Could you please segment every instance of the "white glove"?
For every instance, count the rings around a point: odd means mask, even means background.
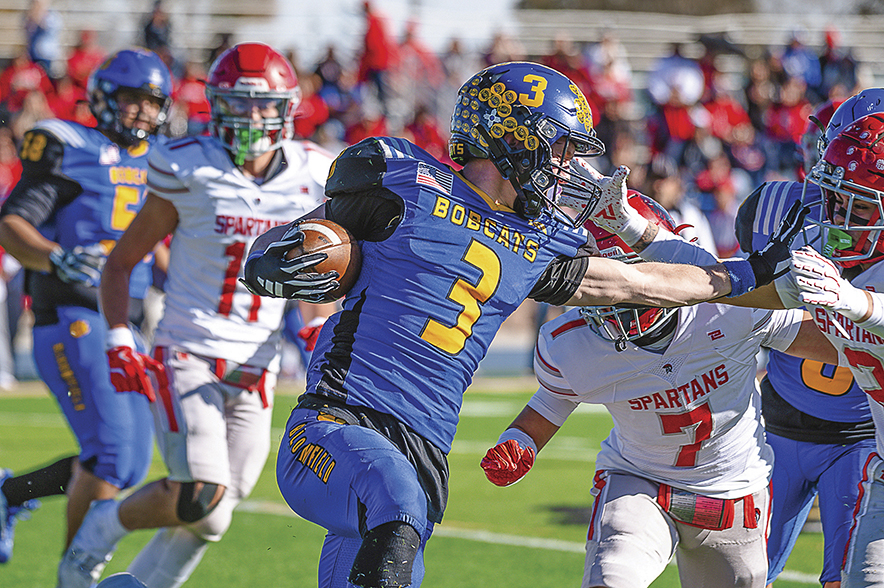
[[[634,245],[643,235],[650,222],[628,203],[628,190],[626,181],[630,171],[627,166],[620,166],[611,177],[604,177],[599,181],[600,195],[599,201],[590,217],[591,221],[599,227],[616,234],[629,246]]]
[[[855,287],[841,277],[840,272],[831,260],[824,257],[808,246],[792,252],[791,272],[800,291],[799,298],[803,303],[821,307],[837,312],[856,323],[869,318],[870,304],[871,300],[868,293]]]
[[[605,176],[592,167],[583,157],[573,157],[570,162],[570,172],[569,181],[561,186],[561,192],[557,198],[556,203],[582,213],[588,208],[593,209],[598,200],[600,191],[599,183]]]

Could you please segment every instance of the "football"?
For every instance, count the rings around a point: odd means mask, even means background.
[[[321,302],[330,302],[343,297],[352,287],[359,275],[361,267],[361,249],[347,229],[329,220],[323,219],[311,219],[300,223],[299,228],[305,235],[303,244],[290,249],[286,254],[286,259],[291,259],[306,253],[323,252],[329,257],[315,266],[310,266],[301,271],[308,273],[324,273],[332,271],[338,272],[340,286],[327,294]]]

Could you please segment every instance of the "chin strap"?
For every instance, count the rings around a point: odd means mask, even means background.
[[[528,209],[528,199],[521,181],[523,173],[519,173],[516,168],[509,159],[510,153],[500,146],[497,140],[493,139],[489,133],[480,125],[476,125],[476,128],[485,142],[492,157],[492,161],[504,177],[509,180],[516,192],[517,196],[516,200],[513,206],[514,211],[522,217],[532,219],[540,215],[540,210],[532,211]],[[530,183],[530,176],[529,176],[526,183]]]

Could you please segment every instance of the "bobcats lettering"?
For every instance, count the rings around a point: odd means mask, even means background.
[[[132,167],[116,166],[108,169],[110,182],[113,184],[146,185],[147,170]]]
[[[516,253],[521,253],[525,259],[532,262],[536,259],[539,243],[532,239],[505,225],[500,225],[493,219],[485,219],[477,212],[467,209],[461,204],[452,204],[451,199],[437,196],[433,212],[433,216],[448,220],[454,224],[481,233],[494,244],[500,245]]]

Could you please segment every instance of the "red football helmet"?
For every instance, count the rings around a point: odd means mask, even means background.
[[[657,332],[678,309],[673,308],[635,307],[588,306],[580,308],[584,319],[598,327],[596,332],[605,338],[614,341],[619,352],[625,349],[625,342],[639,339]],[[584,226],[595,238],[601,257],[611,258],[627,263],[638,263],[643,260],[620,237],[597,226],[588,220]],[[675,233],[682,229],[684,225],[677,227],[671,215],[658,203],[651,198],[634,190],[628,190],[628,201],[641,215],[664,230]]]
[[[259,43],[241,43],[222,53],[211,66],[206,82],[206,92],[211,108],[210,133],[234,154],[237,165],[279,147],[281,141],[292,137],[294,113],[301,97],[298,81],[292,65],[284,56],[269,46]]]
[[[867,115],[850,124],[828,144],[819,163],[811,171],[806,181],[820,186],[822,211],[822,220],[816,221],[809,216],[807,221],[820,226],[822,237],[822,253],[843,267],[850,267],[865,263],[875,263],[884,257],[884,113]]]

